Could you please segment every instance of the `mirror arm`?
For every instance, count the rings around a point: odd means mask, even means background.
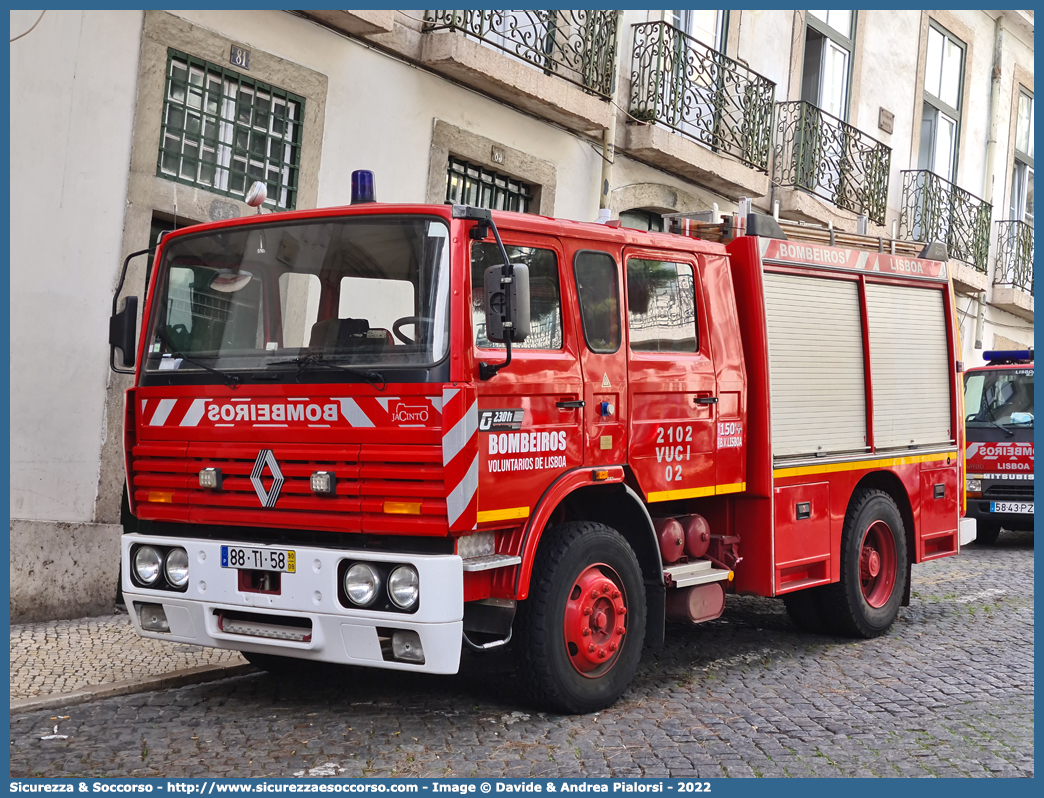
[[[114,318],[118,313],[118,301],[124,285],[129,263],[134,258],[142,255],[154,253],[156,248],[152,247],[129,254],[124,260],[119,281],[114,293],[112,304],[112,312],[111,314]],[[118,367],[116,363],[115,347],[110,345],[110,368],[114,373],[131,374],[135,374],[135,369],[126,369]]]
[[[509,365],[511,361],[511,344],[514,333],[513,327],[504,338],[506,353],[506,360],[500,363],[492,364],[483,362],[479,364],[479,375],[482,380],[488,380],[495,376],[499,370]],[[484,221],[492,231],[499,249],[504,265],[504,277],[502,283],[510,283],[513,278],[513,266],[508,257],[495,223],[490,213],[489,219]],[[512,319],[511,301],[513,292],[509,290],[505,292],[505,313],[503,314],[506,319]]]
[[[119,281],[114,293],[112,305],[112,315],[116,315],[118,311],[118,300],[123,287],[130,260],[136,257],[147,254],[151,254],[155,252],[155,246],[129,254],[124,261]]]

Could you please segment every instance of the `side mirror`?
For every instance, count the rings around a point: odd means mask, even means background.
[[[486,295],[486,339],[499,343],[504,343],[506,330],[512,330],[511,343],[522,343],[530,333],[530,299],[528,266],[523,264],[512,264],[512,281],[506,285],[502,282],[505,276],[505,267],[501,265],[488,267],[485,271],[484,279]],[[509,293],[510,291],[510,318],[506,317]]]
[[[115,365],[115,350],[120,349],[122,356],[122,367],[129,368],[135,366],[136,352],[136,335],[138,298],[134,296],[128,296],[123,301],[121,310],[110,317],[109,343],[111,348],[110,359],[110,365],[114,371],[121,371]]]

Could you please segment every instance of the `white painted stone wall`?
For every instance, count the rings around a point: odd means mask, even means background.
[[[131,137],[141,11],[48,11],[34,32],[10,45],[11,137],[11,518],[92,522],[97,486],[107,370],[110,304],[122,257],[120,249]],[[11,35],[29,29],[39,12],[10,11]]]

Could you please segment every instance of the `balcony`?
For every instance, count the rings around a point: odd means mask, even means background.
[[[430,67],[485,92],[531,112],[583,132],[603,129],[611,123],[614,114],[607,100],[612,91],[616,65],[614,47],[618,14],[610,10],[558,11],[433,10],[425,12],[421,61]]]
[[[994,275],[993,304],[1005,310],[1033,322],[1034,284],[1033,264],[1034,256],[1034,227],[1022,221],[1000,221],[996,223],[997,229],[997,251]]]
[[[776,103],[774,158],[774,180],[778,185],[798,189],[825,200],[836,207],[858,215],[865,215],[877,225],[883,225],[885,220],[891,151],[889,147],[838,118],[805,101]],[[802,203],[794,202],[794,210],[802,216]],[[823,217],[806,212],[817,221],[824,221]]]
[[[900,220],[900,238],[922,242],[940,241],[946,244],[950,260],[964,261],[979,277],[972,274],[961,280],[955,271],[954,279],[976,290],[984,290],[987,284],[986,279],[992,206],[949,181],[927,170],[903,171],[903,193]]]
[[[683,175],[732,197],[764,195],[768,190],[768,173],[775,83],[664,22],[634,24],[630,84],[629,114],[636,120],[652,124],[630,127],[624,149],[656,165]]]

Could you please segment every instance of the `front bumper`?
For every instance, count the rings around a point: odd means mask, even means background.
[[[122,588],[135,629],[140,635],[161,640],[352,665],[445,674],[458,672],[463,626],[463,574],[461,558],[455,555],[405,555],[383,552],[287,546],[296,552],[297,573],[282,573],[279,595],[239,591],[238,570],[221,567],[221,541],[126,534],[122,540]],[[408,563],[418,570],[420,589],[419,607],[414,614],[343,608],[338,600],[338,565],[344,559],[374,562]],[[189,583],[185,592],[135,586],[130,577],[130,549],[136,543],[184,547],[190,556]],[[311,636],[304,642],[224,632],[218,623],[222,612],[245,612],[271,619],[271,624],[280,625],[280,618],[311,622]],[[379,640],[378,627],[387,635],[387,630],[413,631],[419,635],[424,654],[424,664],[389,659]],[[171,632],[144,631],[134,603],[162,604]]]
[[[998,501],[1026,501],[1025,498],[1000,499],[996,498],[984,499],[968,497],[966,517],[973,518],[980,524],[998,525],[1008,530],[1017,531],[1032,531],[1034,527],[1034,514],[995,513],[990,511],[991,502]]]

